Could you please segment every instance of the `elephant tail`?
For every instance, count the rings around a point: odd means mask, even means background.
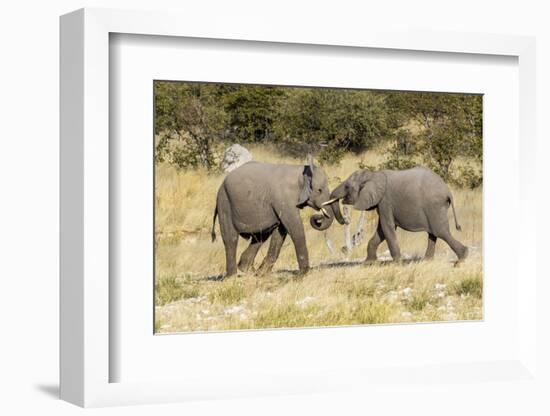
[[[212,242],[215,242],[216,238],[215,228],[216,218],[218,214],[217,205],[216,206],[214,213],[212,227],[211,232],[211,236]]]
[[[455,223],[455,226],[458,231],[461,231],[462,229],[461,225],[458,223],[456,213],[453,199],[452,195],[449,195],[448,200],[449,204],[450,203],[452,210]]]

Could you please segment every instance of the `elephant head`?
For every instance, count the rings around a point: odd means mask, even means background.
[[[366,170],[361,170],[354,173],[332,191],[329,200],[324,203],[330,206],[336,218],[342,217],[339,207],[340,200],[347,205],[351,205],[358,210],[370,210],[375,208],[383,198],[386,190],[386,175],[382,172],[374,172]],[[321,222],[319,216],[313,216],[310,220],[311,225],[318,230],[327,229],[322,227],[326,222]]]
[[[314,165],[313,158],[309,154],[303,170],[303,183],[297,205],[300,208],[307,206],[323,213],[311,216],[310,223],[318,230],[323,230],[329,228],[335,217],[339,223],[344,224],[345,221],[340,212],[337,201],[333,204],[327,204],[330,198],[330,192],[328,186],[328,182],[325,172],[319,167]],[[336,204],[336,211],[333,209]]]

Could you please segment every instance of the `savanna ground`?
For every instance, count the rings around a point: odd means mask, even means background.
[[[210,234],[216,193],[226,174],[212,174],[200,169],[180,170],[167,163],[156,163],[156,221],[155,332],[165,333],[195,331],[324,326],[460,320],[478,320],[483,318],[482,297],[482,189],[452,189],[458,218],[462,231],[455,231],[450,209],[449,216],[452,234],[469,248],[469,258],[455,267],[456,257],[444,241],[438,240],[435,257],[432,261],[421,261],[427,245],[427,233],[412,233],[398,230],[398,239],[405,261],[393,263],[385,242],[378,248],[378,263],[366,265],[362,263],[366,255],[366,245],[376,226],[377,213],[368,211],[364,226],[365,238],[348,256],[339,249],[345,244],[344,227],[335,222],[324,234],[309,227],[308,217],[315,212],[309,208],[302,210],[312,270],[303,277],[296,276],[297,265],[293,243],[287,238],[272,273],[258,277],[252,273],[221,280],[225,270],[225,255],[217,224],[218,239],[212,244]],[[360,156],[346,155],[339,165],[325,167],[331,189],[358,168],[359,164],[375,166],[384,160],[384,151],[367,151]],[[256,161],[301,164],[303,160],[280,156],[267,146],[248,146]],[[269,243],[265,243],[255,260],[257,266],[266,254]],[[359,212],[352,210],[352,231],[356,230]],[[238,256],[247,247],[248,241],[239,239]],[[332,254],[326,243],[327,236],[337,249]]]

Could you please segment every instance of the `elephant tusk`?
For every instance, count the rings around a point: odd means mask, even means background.
[[[326,218],[330,218],[330,216],[326,210],[324,209],[326,208],[321,207],[320,209],[322,213]]]
[[[332,199],[331,199],[321,204],[321,206],[324,206],[332,204],[334,202],[339,200],[341,198],[334,198]]]

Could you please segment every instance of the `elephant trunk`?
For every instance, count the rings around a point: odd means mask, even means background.
[[[310,225],[318,231],[323,231],[327,229],[332,225],[334,218],[334,214],[332,213],[332,209],[326,209],[326,212],[330,214],[328,217],[324,215],[320,214],[315,214],[310,217]]]
[[[321,205],[320,209],[323,214],[315,214],[310,217],[310,225],[315,229],[319,231],[323,231],[329,228],[332,224],[334,220],[334,213],[331,205],[326,205],[326,201],[325,203]]]
[[[339,200],[335,200],[330,206],[338,223],[342,225],[350,223],[343,217],[343,216],[340,210],[340,207]]]
[[[341,213],[340,208],[339,200],[345,196],[345,182],[336,187],[333,191],[330,196],[330,200],[328,201],[332,201],[330,207],[336,219],[341,225],[350,223],[345,219]]]
[[[335,218],[342,225],[349,223],[343,216],[340,210],[340,205],[339,200],[344,197],[345,189],[343,184],[334,190],[330,196],[330,199],[323,203],[322,207],[327,215],[315,214],[310,217],[310,225],[315,229],[319,231],[323,231],[329,228],[332,224]]]

